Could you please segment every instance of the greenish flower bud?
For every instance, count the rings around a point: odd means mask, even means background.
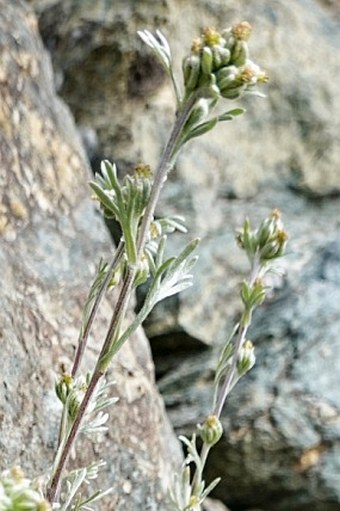
[[[41,501],[38,505],[37,511],[51,511],[51,508],[49,503],[45,500],[43,501]]]
[[[288,237],[287,233],[284,229],[282,224],[280,212],[278,210],[274,210],[268,218],[263,221],[256,234],[256,241],[261,260],[264,261],[280,257],[284,252]]]
[[[234,87],[226,87],[225,89],[221,90],[220,91],[221,96],[226,99],[230,99],[231,100],[239,98],[245,91],[246,90],[246,86],[242,85]]]
[[[10,469],[10,475],[13,479],[14,480],[18,482],[22,481],[25,479],[25,475],[23,471],[20,466],[15,466]]]
[[[49,503],[44,500],[37,488],[33,485],[31,481],[25,477],[23,473],[19,467],[15,467],[11,470],[5,470],[0,475],[0,510],[3,511],[9,510],[14,511],[51,511],[51,507]]]
[[[152,171],[150,165],[142,163],[138,163],[135,167],[134,171],[136,176],[142,179],[148,179],[152,178]]]
[[[225,49],[231,50],[235,43],[235,38],[232,34],[232,28],[230,27],[228,27],[221,32],[222,39],[224,40],[224,44],[223,45]]]
[[[200,55],[193,54],[183,60],[183,71],[184,81],[185,87],[187,92],[190,92],[196,89],[200,76],[200,69],[201,65],[200,60]]]
[[[257,245],[259,249],[262,249],[268,242],[272,240],[275,233],[276,226],[276,222],[274,218],[272,216],[270,217],[265,219],[260,226],[256,237],[257,239]]]
[[[207,417],[202,425],[197,425],[198,432],[203,441],[208,445],[211,446],[215,445],[220,439],[223,433],[223,428],[221,423],[217,416],[212,415]]]
[[[225,49],[219,46],[220,45],[217,45],[213,46],[211,50],[212,50],[213,62],[212,67],[214,71],[219,69],[222,65],[222,57],[220,53],[220,50],[224,50]]]
[[[226,48],[220,45],[216,45],[211,48],[213,57],[213,71],[215,72],[224,67],[228,65],[230,60],[230,51]]]
[[[113,273],[108,285],[109,288],[112,288],[117,286],[121,280],[122,276],[122,272],[120,267],[118,267]]]
[[[220,47],[219,48],[219,56],[221,60],[221,66],[225,66],[229,64],[231,56],[230,50],[226,48]]]
[[[275,238],[264,246],[260,252],[260,257],[261,261],[266,261],[280,257],[284,254],[288,236],[285,230],[278,230],[275,234]]]
[[[220,90],[226,89],[227,87],[231,87],[235,86],[236,82],[236,78],[238,74],[238,68],[235,66],[228,66],[220,68],[215,74],[216,79],[216,83]]]
[[[140,259],[138,268],[135,277],[134,282],[134,286],[136,287],[144,283],[148,278],[150,274],[150,271],[148,262],[148,258],[144,255]]]
[[[287,233],[284,229],[281,220],[279,210],[274,210],[269,217],[264,220],[256,231],[251,231],[249,221],[245,221],[243,229],[238,232],[236,238],[240,247],[245,250],[249,259],[252,260],[257,253],[262,263],[281,256],[285,250],[288,237]]]
[[[209,75],[212,73],[213,69],[213,53],[211,48],[205,46],[202,51],[201,56],[201,69],[204,75]]]
[[[248,310],[258,306],[264,301],[266,293],[266,288],[263,283],[262,279],[256,279],[253,285],[251,285],[246,281],[242,281],[241,288],[240,292],[241,298],[246,310]]]
[[[256,307],[262,304],[265,298],[266,294],[266,288],[262,279],[261,278],[257,278],[254,283],[252,287],[252,292],[251,299],[252,307]]]
[[[237,362],[237,369],[239,376],[243,376],[247,372],[254,366],[256,359],[254,352],[253,344],[250,340],[246,340],[243,345],[240,351]]]
[[[83,386],[78,388],[74,389],[73,390],[69,396],[67,404],[68,406],[68,415],[72,422],[75,419],[78,413],[79,409],[84,397],[84,395],[86,391],[86,385],[84,384]]]
[[[67,373],[64,373],[58,382],[56,382],[55,387],[56,394],[59,399],[63,404],[65,403],[68,396],[73,388],[73,379],[71,375]]]
[[[241,40],[241,41],[237,40],[231,50],[231,54],[230,61],[232,64],[238,67],[245,66],[246,62],[249,57],[249,52],[248,47],[246,42]]]

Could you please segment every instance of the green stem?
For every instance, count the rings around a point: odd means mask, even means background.
[[[241,323],[238,332],[235,344],[234,354],[233,354],[231,366],[225,378],[217,398],[217,401],[213,409],[212,415],[215,415],[220,418],[224,404],[229,393],[232,388],[238,359],[242,347],[250,324],[248,320]],[[262,268],[260,262],[258,254],[255,254],[252,262],[251,269],[248,281],[251,287],[255,281],[259,276]],[[249,318],[251,318],[252,308],[249,312]]]
[[[201,464],[200,468],[197,467],[193,478],[192,485],[193,490],[192,491],[193,495],[196,495],[199,491],[199,487],[202,480],[203,475],[203,471],[211,448],[212,447],[204,442],[202,446],[200,456]]]
[[[217,401],[212,413],[212,414],[219,418],[220,418],[223,407],[226,399],[232,387],[233,382],[236,370],[237,363],[239,354],[245,339],[246,334],[248,329],[248,325],[246,326],[240,326],[237,338],[235,344],[235,348],[231,366],[226,376],[222,386],[218,395]]]
[[[214,415],[218,418],[220,418],[226,399],[233,386],[235,373],[236,371],[238,358],[242,347],[249,327],[249,323],[244,324],[240,324],[235,344],[234,352],[231,366],[217,395],[216,403],[214,399],[213,409],[211,415]],[[199,469],[197,466],[194,474],[192,486],[194,495],[197,490],[202,480],[204,469],[211,446],[204,442],[201,449],[200,456],[201,463]],[[256,279],[261,274],[261,265],[259,259],[258,254],[255,254],[252,264],[251,271],[249,277],[249,284],[253,285]]]
[[[149,229],[161,191],[169,173],[173,166],[174,162],[174,157],[176,154],[177,144],[184,126],[197,100],[196,94],[192,94],[184,104],[181,110],[178,112],[175,123],[167,144],[165,148],[158,167],[156,173],[148,204],[144,214],[138,238],[137,249],[138,255],[140,256],[143,250],[148,235]]]

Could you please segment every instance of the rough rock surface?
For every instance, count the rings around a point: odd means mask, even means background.
[[[32,478],[49,466],[56,441],[59,408],[53,391],[55,374],[62,362],[68,369],[78,332],[81,309],[99,256],[107,258],[113,249],[102,221],[90,201],[87,183],[89,176],[87,160],[68,107],[56,96],[51,65],[38,33],[37,20],[31,8],[19,1],[0,0],[0,236],[1,292],[0,325],[1,346],[0,405],[0,469],[19,463]],[[181,461],[178,446],[165,415],[162,403],[154,383],[154,370],[147,339],[140,331],[122,351],[111,374],[117,383],[114,391],[121,399],[111,410],[110,431],[81,460],[92,460],[94,455],[108,462],[103,488],[113,485],[113,492],[106,506],[102,505],[101,509],[130,510],[142,509],[155,510],[165,507],[165,488],[174,463]],[[97,322],[95,339],[91,340],[91,356],[86,360],[89,368],[109,320],[111,305],[108,300]]]
[[[168,131],[173,111],[171,93],[158,66],[135,36],[136,29],[160,27],[168,35],[176,58],[181,57],[195,35],[206,25],[224,26],[236,20],[247,19],[254,25],[255,33],[250,45],[254,59],[267,69],[271,79],[265,100],[251,98],[243,103],[249,112],[231,125],[219,127],[183,152],[163,194],[163,211],[185,213],[192,236],[203,237],[195,289],[169,303],[159,309],[148,324],[148,334],[152,338],[160,373],[167,373],[160,382],[172,420],[179,432],[190,434],[194,424],[209,411],[212,370],[217,350],[238,314],[237,284],[247,269],[246,261],[235,246],[232,233],[248,214],[255,222],[275,206],[281,209],[291,237],[289,253],[283,265],[288,277],[276,283],[276,293],[256,316],[251,336],[257,343],[257,366],[233,393],[223,419],[227,434],[210,457],[210,475],[223,475],[216,493],[235,510],[256,507],[266,510],[291,511],[336,511],[340,505],[339,483],[340,405],[337,390],[340,384],[338,331],[340,327],[339,288],[339,200],[340,184],[339,163],[340,105],[338,100],[339,64],[339,9],[336,2],[309,0],[291,3],[280,0],[274,2],[222,1],[131,2],[31,0],[38,13],[41,33],[52,54],[60,91],[73,111],[95,168],[100,155],[116,160],[122,172],[139,159],[155,164]],[[174,248],[183,241],[175,238]]]

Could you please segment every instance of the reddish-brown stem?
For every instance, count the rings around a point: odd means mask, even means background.
[[[60,459],[54,473],[49,487],[47,491],[47,496],[50,502],[53,503],[58,493],[64,467],[69,457],[69,453],[76,438],[82,420],[85,414],[98,382],[105,373],[110,359],[101,364],[104,357],[109,352],[115,337],[119,334],[119,329],[122,318],[125,313],[131,293],[136,272],[136,266],[130,266],[124,281],[114,310],[109,328],[105,339],[93,374],[90,383],[80,407],[77,415],[60,456]],[[149,201],[143,217],[137,244],[137,257],[139,258],[143,251],[160,193],[168,173],[172,167],[177,145],[183,128],[197,99],[193,94],[187,101],[182,109],[178,114],[167,144],[164,151],[156,173]]]
[[[101,286],[100,292],[99,292],[94,304],[83,332],[79,338],[76,352],[71,373],[73,378],[75,378],[79,368],[87,343],[90,332],[95,318],[102,300],[104,296],[111,278],[113,272],[121,257],[123,253],[123,249],[124,245],[121,240],[116,250],[114,256],[110,265],[108,269],[107,274]]]
[[[88,405],[95,390],[97,383],[102,375],[98,373],[92,377],[82,402],[67,439],[64,447],[57,467],[47,491],[47,498],[51,504],[55,501],[59,488],[60,479],[65,465],[68,459],[70,451],[77,434]]]

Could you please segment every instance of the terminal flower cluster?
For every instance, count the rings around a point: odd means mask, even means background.
[[[190,55],[183,59],[183,70],[186,95],[198,89],[202,97],[216,97],[221,96],[227,99],[236,99],[246,92],[250,91],[256,83],[265,83],[268,79],[267,74],[249,58],[248,41],[253,30],[248,22],[244,21],[220,32],[210,27],[205,29],[202,36],[193,41]]]

